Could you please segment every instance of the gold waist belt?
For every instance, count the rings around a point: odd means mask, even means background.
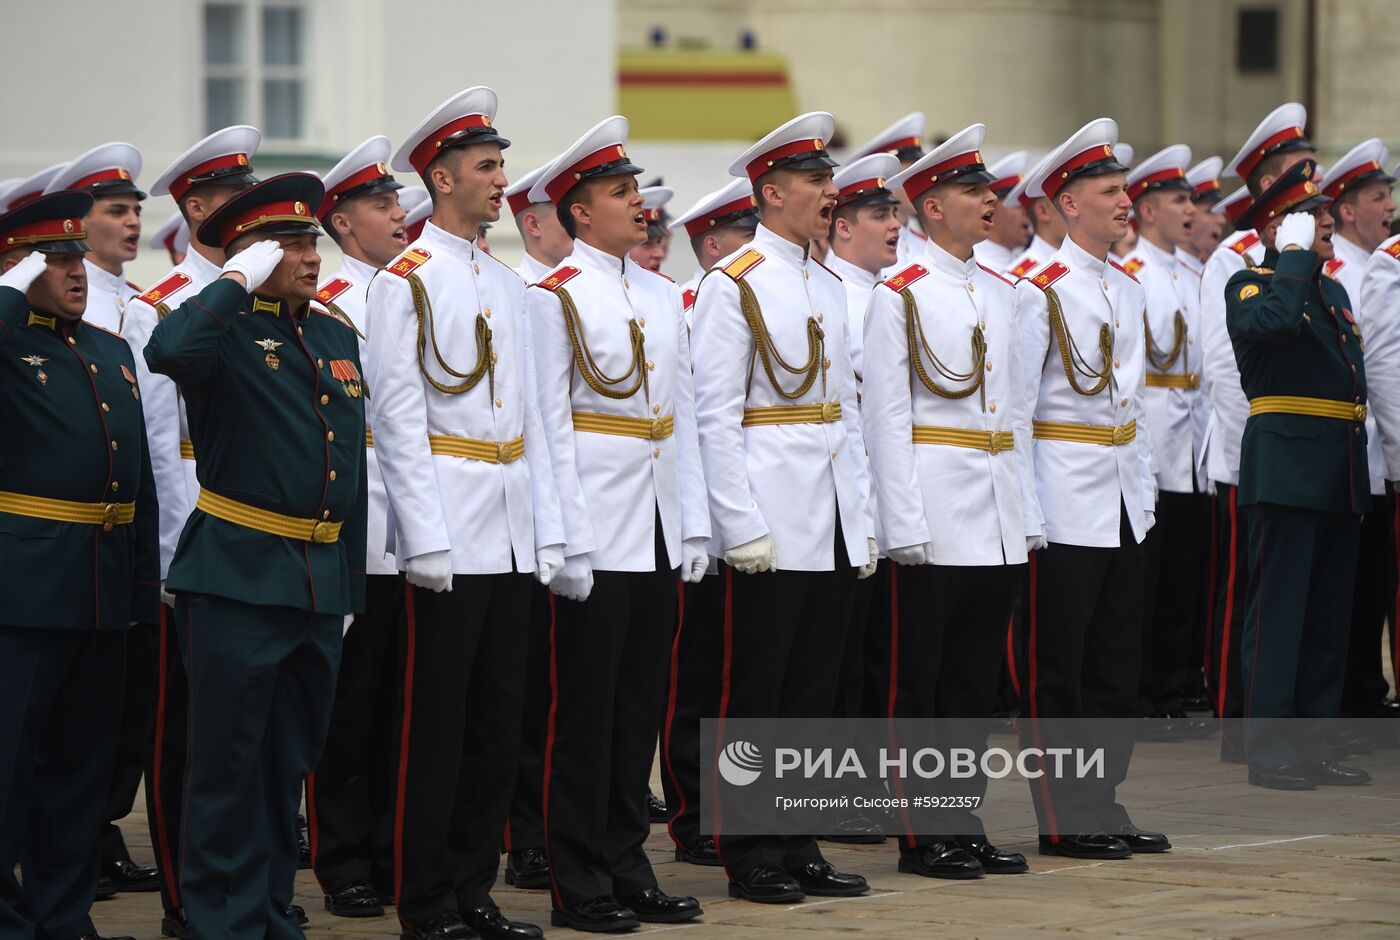
[[[842,417],[840,402],[824,402],[819,404],[805,405],[755,407],[745,409],[742,423],[742,427],[819,423],[834,423],[840,421]]]
[[[506,441],[490,441],[444,435],[429,435],[430,450],[432,454],[451,456],[493,463],[506,464],[520,459],[524,454],[524,437],[519,437]]]
[[[674,432],[674,415],[669,415],[653,419],[579,411],[573,411],[572,416],[573,428],[578,431],[628,437],[644,440],[658,441],[670,438]]]
[[[319,544],[333,543],[339,539],[342,523],[293,517],[252,506],[228,498],[202,488],[195,507],[207,514],[226,522],[272,535]]]
[[[367,448],[373,448],[374,446],[373,431],[368,427],[365,428],[365,443]]]
[[[195,460],[194,448],[191,441],[182,439],[179,443],[180,454],[183,459],[190,460]]]
[[[1154,388],[1166,388],[1197,389],[1200,385],[1200,374],[1192,371],[1187,373],[1173,373],[1169,374],[1151,373],[1146,374],[1146,386]]]
[[[1288,414],[1323,417],[1359,422],[1365,422],[1367,415],[1367,405],[1361,404],[1306,397],[1284,396],[1264,396],[1250,400],[1250,415],[1271,414]]]
[[[1136,434],[1136,424],[1135,420],[1125,425],[1117,426],[1098,426],[1081,424],[1033,421],[1033,438],[1043,440],[1051,440],[1114,446],[1123,446],[1135,440]]]
[[[914,425],[912,435],[913,443],[953,446],[981,450],[993,454],[1014,449],[1014,437],[1011,431],[981,431],[947,427]]]
[[[0,511],[8,514],[51,521],[99,525],[106,531],[111,531],[114,526],[131,524],[134,518],[135,503],[91,503],[39,497],[0,491]]]

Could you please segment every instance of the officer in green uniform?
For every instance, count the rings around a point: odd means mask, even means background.
[[[153,622],[159,611],[157,507],[132,353],[121,337],[81,321],[87,302],[83,219],[93,203],[88,193],[60,190],[0,216],[0,372],[0,609],[0,937],[30,940],[68,940],[97,937],[89,913],[98,875],[98,837],[104,824],[119,735],[127,627],[133,622]]]
[[[1326,740],[1326,721],[1338,715],[1351,613],[1351,591],[1335,589],[1350,584],[1357,558],[1360,520],[1370,505],[1364,420],[1367,400],[1362,337],[1345,288],[1322,271],[1322,263],[1332,257],[1333,222],[1316,178],[1316,163],[1308,158],[1287,169],[1236,223],[1237,229],[1257,229],[1266,249],[1262,266],[1235,273],[1225,288],[1227,324],[1250,410],[1243,437],[1238,501],[1248,518],[1251,577],[1242,645],[1247,755],[1251,785],[1299,791],[1321,785],[1355,785],[1370,782],[1367,773],[1332,762]]]
[[[315,765],[327,735],[345,619],[363,607],[366,505],[364,400],[368,395],[359,365],[357,334],[345,321],[309,307],[320,275],[315,212],[324,195],[321,182],[310,174],[294,173],[268,179],[230,199],[198,228],[197,237],[229,258],[217,279],[158,323],[144,352],[151,370],[174,378],[186,399],[201,491],[167,573],[189,688],[189,742],[180,888],[194,937],[299,939],[303,932],[286,915],[297,867],[295,820],[303,780]]]

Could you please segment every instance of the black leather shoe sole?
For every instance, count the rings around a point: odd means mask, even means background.
[[[902,873],[913,874],[924,877],[953,880],[967,880],[980,878],[986,870],[982,868],[970,869],[943,869],[932,866],[926,866],[914,859],[901,857],[898,862],[898,871]]]
[[[1049,856],[1056,856],[1092,860],[1117,860],[1130,858],[1133,853],[1126,847],[1121,850],[1076,846],[1062,842],[1060,843],[1040,843],[1039,848],[1039,854]]]
[[[718,855],[701,855],[692,853],[687,849],[676,848],[674,854],[675,859],[689,864],[706,867],[723,867]]]
[[[544,890],[550,888],[550,878],[547,872],[537,875],[521,875],[508,869],[505,873],[505,880],[508,885],[524,890]]]
[[[1248,777],[1248,784],[1269,789],[1291,791],[1303,791],[1315,789],[1316,784],[1310,779],[1300,777],[1267,775],[1251,772]]]
[[[799,880],[798,884],[801,890],[806,895],[828,897],[854,897],[866,894],[869,890],[868,884],[863,882],[857,885],[843,886],[836,886],[815,884],[802,884]]]
[[[703,908],[696,907],[692,910],[683,910],[666,913],[658,912],[654,913],[633,909],[638,920],[644,923],[674,923],[683,922],[695,919],[703,914]]]
[[[1172,847],[1171,842],[1157,843],[1145,843],[1141,845],[1134,844],[1131,840],[1124,839],[1130,850],[1131,854],[1151,854],[1164,853],[1170,851]],[[1123,839],[1121,835],[1117,837]]]
[[[385,915],[385,909],[377,903],[373,904],[368,904],[364,902],[358,902],[352,905],[337,904],[330,896],[324,896],[325,909],[334,916],[349,918],[360,918],[381,917]]]
[[[794,903],[804,900],[806,896],[801,889],[778,892],[764,893],[754,893],[740,883],[731,882],[728,886],[728,896],[757,903],[776,904]]]
[[[581,932],[610,933],[626,932],[638,928],[641,922],[635,917],[625,919],[597,920],[584,916],[579,916],[567,911],[555,909],[551,913],[551,925],[558,927],[567,927]]]

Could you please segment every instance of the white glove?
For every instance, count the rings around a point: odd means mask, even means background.
[[[12,288],[24,293],[45,269],[47,265],[46,255],[37,251],[32,251],[0,277],[0,286]]]
[[[241,276],[248,292],[253,292],[270,276],[282,259],[284,253],[280,243],[275,240],[267,239],[256,243],[228,259],[221,270],[221,274],[235,273]]]
[[[344,616],[343,620],[342,637],[346,635],[355,618],[355,614],[349,614]]]
[[[174,595],[167,591],[166,587],[166,583],[163,579],[160,584],[160,599],[161,603],[169,607],[173,610],[176,603],[176,599]]]
[[[728,549],[725,553],[724,559],[727,564],[744,574],[752,574],[776,570],[776,555],[774,543],[770,535],[765,535],[759,538]]]
[[[1027,553],[1046,548],[1048,545],[1048,539],[1042,533],[1037,535],[1030,535],[1026,536],[1026,547]]]
[[[535,577],[543,586],[548,586],[557,573],[563,569],[565,562],[562,544],[551,544],[538,549],[536,553],[536,568]]]
[[[553,593],[566,599],[582,602],[588,598],[593,585],[593,574],[588,555],[584,553],[565,558],[562,570],[553,577],[549,586]]]
[[[703,578],[708,568],[709,558],[706,548],[706,538],[691,538],[682,542],[681,580],[686,583],[699,583]]]
[[[902,565],[923,565],[930,562],[932,555],[932,548],[931,543],[927,543],[888,549],[887,553],[889,558],[897,564]]]
[[[1293,245],[1308,251],[1313,246],[1316,230],[1316,221],[1312,214],[1305,212],[1294,212],[1286,215],[1276,231],[1275,243],[1280,251]]]
[[[869,562],[858,569],[858,580],[862,580],[869,577],[874,574],[877,568],[879,559],[879,552],[877,544],[874,538],[867,538]]]
[[[410,557],[407,561],[406,578],[410,584],[440,593],[444,591],[451,592],[453,576],[450,550],[440,550]]]
[[[1147,510],[1145,513],[1145,525],[1144,534],[1152,529],[1155,525],[1155,512],[1151,510]]]

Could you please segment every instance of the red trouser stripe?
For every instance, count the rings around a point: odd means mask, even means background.
[[[1038,721],[1037,683],[1038,671],[1037,661],[1038,607],[1037,587],[1038,583],[1038,557],[1033,553],[1029,560],[1029,589],[1031,597],[1029,608],[1028,679],[1028,699],[1034,742],[1037,749],[1043,749]],[[1060,835],[1056,821],[1049,784],[1044,774],[1043,760],[1038,762],[1042,771],[1038,781],[1047,818],[1052,843],[1058,843]]]
[[[733,585],[734,573],[732,568],[725,567],[725,594],[723,624],[723,661],[720,704],[718,711],[715,746],[716,751],[712,776],[712,799],[714,806],[714,837],[720,861],[728,877],[733,880],[734,874],[724,862],[723,853],[720,847],[722,824],[722,802],[720,796],[718,768],[719,764],[719,753],[723,746],[725,721],[730,697],[733,644]]]
[[[556,736],[556,721],[558,705],[558,682],[556,632],[557,615],[555,595],[551,593],[549,598],[550,608],[550,655],[549,664],[550,704],[543,764],[542,801],[542,822],[546,847],[550,844],[549,833],[551,780],[553,760],[553,752]],[[552,861],[550,867],[551,888],[555,906],[561,908],[566,906],[559,889]]]
[[[1014,639],[1015,612],[1008,619],[1006,638],[1006,653],[1008,673],[1013,690],[1019,699],[1021,692],[1021,686],[1017,668]]]
[[[1226,584],[1225,599],[1221,622],[1221,635],[1217,684],[1216,715],[1224,718],[1231,637],[1235,610],[1238,559],[1238,522],[1237,489],[1232,487],[1229,498],[1229,552],[1230,558]]]
[[[898,566],[892,563],[890,571],[890,647],[887,710],[888,732],[892,754],[898,752],[898,746],[895,722],[898,693],[899,661],[899,636],[900,626],[898,584]],[[911,818],[906,806],[901,806],[900,811],[904,831],[903,840],[906,847],[915,848],[916,841]],[[903,802],[905,796],[902,778],[897,776],[894,781],[895,796]]]
[[[153,763],[150,781],[155,812],[155,828],[160,871],[171,903],[177,907],[181,906],[178,873],[173,858],[173,849],[163,796],[164,746],[167,733],[167,692],[168,648],[171,610],[163,602],[160,607],[157,711],[153,747]]]
[[[416,632],[415,587],[411,584],[405,584],[406,642],[406,659],[404,673],[403,699],[404,703],[403,710],[396,796],[394,853],[395,861],[395,898],[402,899],[404,823],[412,715],[416,646]]]
[[[674,769],[671,757],[671,740],[678,695],[679,650],[684,623],[685,600],[684,583],[678,583],[678,600],[679,608],[677,629],[673,641],[670,661],[667,708],[662,733],[662,757],[665,768],[674,789],[681,797],[678,806],[672,808],[667,823],[668,834],[679,848],[686,848],[673,829],[672,824],[686,809],[685,793]]]
[[[1202,652],[1204,664],[1208,664],[1215,631],[1214,617],[1215,609],[1215,600],[1218,584],[1219,551],[1218,540],[1219,523],[1215,509],[1215,501],[1219,499],[1218,495],[1210,498],[1210,514],[1208,554],[1208,577],[1206,594],[1204,639]]]

